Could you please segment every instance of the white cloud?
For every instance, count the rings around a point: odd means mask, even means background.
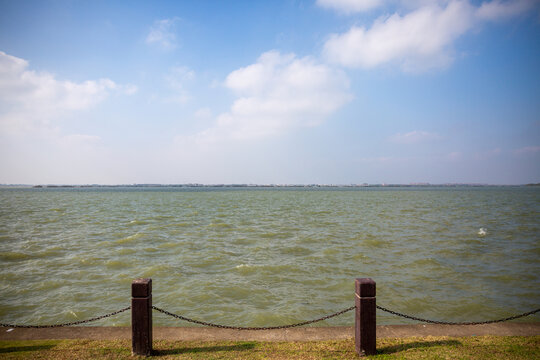
[[[406,71],[418,71],[447,66],[452,60],[452,45],[455,40],[473,27],[474,23],[474,8],[466,1],[450,1],[446,7],[442,7],[435,3],[431,5],[422,7],[403,16],[396,13],[391,16],[378,18],[369,29],[362,27],[354,26],[346,33],[332,35],[324,46],[324,55],[329,61],[349,67],[360,68],[369,68],[388,63],[397,63]]]
[[[261,55],[256,63],[231,72],[223,84],[238,96],[229,111],[218,116],[215,126],[197,135],[198,142],[211,142],[223,139],[246,140],[267,137],[288,131],[295,128],[315,126],[321,124],[325,118],[352,99],[348,91],[349,81],[344,72],[319,63],[309,57],[299,58],[292,54],[282,54],[276,51],[270,51]]]
[[[174,32],[177,18],[170,19],[166,19],[160,20],[155,21],[148,34],[146,38],[146,44],[156,44],[164,49],[168,50],[172,49],[176,47],[176,36]]]
[[[368,11],[377,7],[381,6],[383,2],[382,0],[317,0],[317,5],[322,7],[331,9],[346,14],[363,12]]]
[[[100,137],[77,132],[73,130],[67,133],[60,126],[63,122],[84,111],[88,111],[113,93],[122,94],[131,94],[137,91],[137,87],[133,85],[119,85],[109,79],[102,79],[79,82],[60,80],[54,75],[47,72],[39,72],[31,70],[26,60],[0,52],[0,153],[6,156],[0,156],[0,182],[9,183],[71,183],[102,182],[115,170],[111,163],[111,154],[103,144]]]
[[[125,88],[118,85],[109,79],[89,80],[79,83],[66,80],[57,80],[54,75],[46,72],[39,72],[28,70],[28,61],[0,52],[0,128],[4,131],[16,131],[37,129],[48,125],[52,119],[70,112],[88,109],[106,98],[111,90],[122,90]],[[129,86],[127,92],[134,91]]]
[[[404,8],[409,9],[413,9],[413,10],[421,7],[426,6],[438,4],[438,5],[443,6],[447,4],[450,0],[395,0],[392,2],[396,2],[403,6]]]
[[[510,0],[506,1],[498,0],[494,0],[489,2],[483,2],[481,6],[477,9],[476,14],[481,20],[491,20],[495,21],[500,20],[506,20],[516,16],[518,16],[530,10],[539,3],[538,0]]]
[[[415,131],[417,130],[402,134],[400,133],[394,135],[389,138],[390,141],[399,144],[414,144],[422,142],[436,140],[442,138],[437,134],[424,131]]]

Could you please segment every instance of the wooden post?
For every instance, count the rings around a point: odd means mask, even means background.
[[[152,279],[137,279],[132,282],[132,355],[142,355],[146,356],[151,355],[152,351]]]
[[[356,307],[355,318],[355,345],[356,351],[360,356],[376,354],[376,283],[370,278],[357,278],[355,282],[355,303]]]

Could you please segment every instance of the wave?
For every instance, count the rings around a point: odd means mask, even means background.
[[[13,261],[28,260],[34,258],[35,256],[30,254],[19,252],[7,252],[3,253],[0,253],[0,260],[7,261]]]
[[[116,241],[116,243],[121,244],[128,243],[136,240],[140,238],[145,236],[145,234],[143,233],[137,233],[123,238]]]

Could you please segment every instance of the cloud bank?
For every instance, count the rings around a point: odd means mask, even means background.
[[[403,15],[396,13],[380,17],[369,27],[354,25],[345,33],[331,35],[324,45],[323,55],[327,61],[347,67],[368,69],[387,64],[398,64],[404,71],[419,72],[437,68],[443,68],[451,64],[454,58],[454,44],[459,38],[484,22],[508,19],[525,13],[535,7],[538,2],[533,0],[499,1],[484,2],[480,7],[475,7],[467,0],[453,0],[440,2],[435,1],[428,3],[420,2],[421,6]],[[337,1],[331,1],[335,6],[339,5],[343,11],[351,8]]]
[[[26,60],[0,52],[0,126],[3,131],[14,131],[35,130],[49,125],[52,120],[68,113],[87,109],[104,100],[111,91],[120,91],[130,94],[136,92],[136,86],[121,86],[106,78],[95,80],[89,80],[79,83],[66,80],[59,80],[52,74],[45,72],[38,72],[28,69],[29,64]]]

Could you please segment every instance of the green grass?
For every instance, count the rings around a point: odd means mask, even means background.
[[[354,340],[347,340],[302,342],[251,342],[240,341],[236,342],[169,341],[153,341],[154,354],[150,359],[307,359],[357,359],[354,349]],[[407,338],[401,339],[378,339],[377,344],[378,354],[365,359],[540,359],[540,336],[526,337],[510,337],[483,336],[462,338],[440,337]],[[27,341],[0,341],[0,359],[143,359],[144,357],[131,357],[131,340],[29,340]]]

